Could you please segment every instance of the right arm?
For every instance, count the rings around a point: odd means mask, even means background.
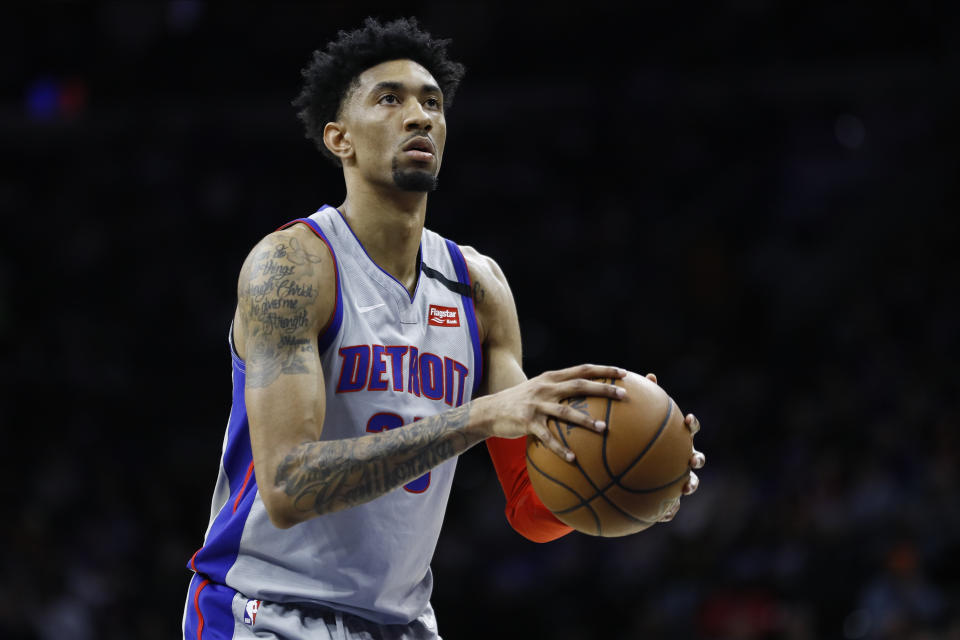
[[[385,432],[337,440],[321,440],[325,409],[325,383],[316,338],[332,316],[336,301],[335,263],[325,245],[302,224],[269,235],[257,245],[245,261],[238,284],[238,307],[234,327],[237,350],[246,363],[245,395],[253,456],[260,494],[272,523],[283,529],[316,516],[367,502],[412,480],[490,436],[517,438],[533,433],[559,456],[569,453],[545,429],[546,416],[565,412],[558,400],[597,385],[582,378],[621,376],[615,368],[586,366],[545,374],[503,393],[480,398],[449,411]],[[589,428],[597,428],[590,417],[578,414],[570,420]],[[611,386],[605,393],[613,396],[617,388]]]

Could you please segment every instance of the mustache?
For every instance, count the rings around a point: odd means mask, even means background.
[[[428,138],[436,147],[436,142],[427,130],[417,130],[412,133],[400,143],[402,146],[406,144],[412,140],[419,137],[423,137]]]

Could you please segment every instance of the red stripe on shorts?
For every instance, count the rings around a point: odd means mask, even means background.
[[[197,640],[202,640],[202,632],[204,624],[203,616],[200,609],[199,602],[200,592],[209,584],[210,580],[204,580],[198,587],[194,597],[194,605],[199,619],[199,623],[197,631]]]
[[[246,473],[244,481],[236,498],[233,507],[233,512],[235,513],[238,507],[240,501],[243,495],[245,490],[254,468],[254,464],[252,460]]]

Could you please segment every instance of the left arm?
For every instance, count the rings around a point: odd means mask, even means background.
[[[521,366],[522,349],[519,322],[513,297],[502,271],[494,261],[478,253],[470,247],[462,247],[470,273],[484,358],[484,373],[478,395],[490,395],[523,383],[528,379]],[[487,439],[487,446],[506,499],[506,516],[513,529],[533,542],[548,542],[571,532],[572,528],[561,522],[544,506],[531,485],[526,468],[526,438],[509,439],[496,437]]]
[[[484,373],[477,396],[494,394],[528,381],[521,365],[522,359],[521,333],[514,298],[504,275],[498,264],[467,245],[461,248],[467,263],[473,287],[473,294],[484,358]],[[526,466],[526,439],[509,439],[492,437],[487,440],[487,446],[506,499],[506,516],[512,527],[523,536],[535,542],[549,542],[570,533],[573,529],[560,521],[543,504],[531,485]],[[692,470],[701,468],[705,462],[705,455],[695,449],[690,462],[690,477],[683,487],[683,494],[688,495],[696,491],[700,480]],[[685,423],[695,436],[701,425],[692,413],[685,417]],[[678,501],[660,521],[670,521],[680,507]],[[646,376],[656,383],[657,377],[651,373]]]

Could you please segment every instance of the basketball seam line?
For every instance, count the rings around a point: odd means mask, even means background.
[[[657,432],[639,455],[618,475],[610,474],[614,484],[628,490],[630,490],[619,483],[620,479],[630,471],[649,451],[662,434],[672,414],[673,402],[668,395],[668,410],[659,427]]]
[[[601,491],[606,492],[610,487],[616,486],[626,491],[638,494],[649,493],[653,493],[671,486],[684,479],[689,475],[689,471],[686,471],[679,476],[660,486],[638,490],[633,490],[618,484],[612,483],[606,486]],[[566,513],[582,506],[586,506],[586,504],[593,501],[598,497],[603,497],[602,493],[596,493],[589,498],[584,498],[579,495],[584,502],[579,504],[553,513]],[[641,522],[649,522],[632,516],[629,516]]]
[[[598,515],[588,502],[584,502],[583,496],[576,490],[542,470],[530,456],[528,451],[526,455],[528,463],[544,477],[558,485],[568,490],[581,500],[581,506],[585,506],[594,518],[599,536],[601,531],[601,524]]]
[[[594,496],[589,499],[586,499],[576,491],[575,494],[582,502],[574,508],[588,506],[591,501],[599,495],[603,495],[599,488],[586,471],[580,464],[579,460],[575,459],[574,464],[591,486],[595,492]],[[554,417],[553,421],[556,426],[556,431],[567,448],[570,448],[561,428],[560,421]],[[617,510],[622,512],[621,509],[603,496],[608,503]],[[569,508],[554,513],[565,513],[575,509]],[[598,535],[600,535],[600,527],[598,524]],[[633,517],[628,514],[624,512],[627,517]]]
[[[597,486],[577,461],[576,465],[595,491],[594,495],[589,498],[585,498],[575,491],[573,493],[581,499],[581,503],[553,513],[561,514],[570,512],[584,506],[589,507],[589,503],[600,497],[617,511],[634,521],[644,524],[654,524],[656,521],[648,521],[633,516],[611,501],[605,494],[611,487],[616,486],[632,493],[649,493],[672,485],[687,475],[688,471],[662,487],[639,490],[633,490],[620,484],[620,480],[646,454],[663,432],[672,414],[673,404],[672,400],[668,396],[668,411],[657,432],[644,449],[625,470],[618,475],[613,475],[606,460],[606,447],[608,431],[604,433],[604,443],[602,449],[604,463],[608,473],[613,481],[601,489]],[[567,444],[559,425],[559,421],[554,420],[557,424],[557,431],[566,446]],[[609,431],[609,409],[612,401],[608,399],[607,428]]]
[[[605,495],[606,490],[618,483],[614,482],[602,489],[595,483],[585,469],[580,465],[579,461],[575,459],[574,464],[595,491],[594,495],[588,499],[586,499],[578,493],[574,492],[581,501],[579,505],[562,510],[553,513],[566,513],[586,505],[587,507],[595,498],[600,497],[616,511],[620,513],[627,518],[641,524],[653,524],[653,521],[648,521],[637,517],[624,510]],[[565,446],[569,447],[560,425],[560,421],[553,417],[553,421],[556,426],[556,431]],[[640,458],[652,445],[648,444],[646,449],[640,454]],[[605,444],[608,431],[603,434]],[[601,530],[598,525],[598,535],[601,535]],[[659,432],[654,438],[654,440],[659,436]],[[608,399],[608,410],[610,401],[612,400]],[[611,377],[610,382],[615,383]],[[609,421],[607,427],[609,430]],[[661,425],[661,432],[663,428]]]

